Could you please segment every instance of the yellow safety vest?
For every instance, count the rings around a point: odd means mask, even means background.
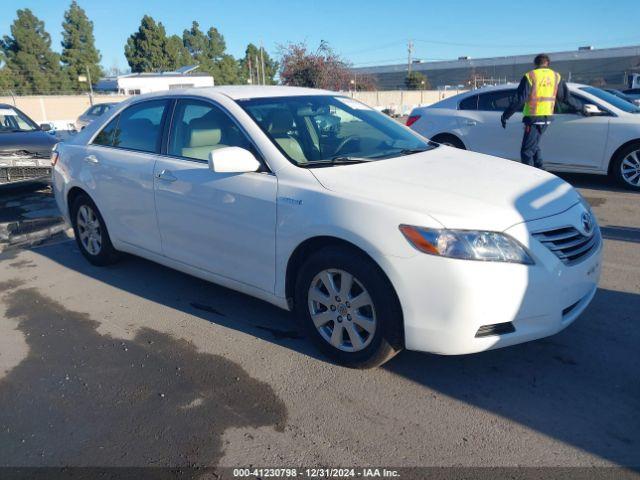
[[[537,68],[525,74],[525,75],[531,87],[530,94],[523,111],[523,115],[528,117],[543,116],[549,116],[553,115],[558,87],[561,79],[560,75],[556,72],[548,68]]]

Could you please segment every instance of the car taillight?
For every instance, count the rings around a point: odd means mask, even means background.
[[[406,122],[406,126],[410,126],[422,117],[419,115],[412,115],[410,116],[409,116]]]
[[[51,152],[51,165],[52,167],[55,166],[59,158],[58,145],[59,144],[55,144]]]

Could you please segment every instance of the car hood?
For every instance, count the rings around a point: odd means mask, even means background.
[[[428,214],[446,228],[503,231],[516,224],[557,214],[566,210],[579,201],[579,195],[568,183],[549,173],[512,161],[448,147],[442,146],[429,151],[412,155],[360,164],[317,168],[311,170],[320,183],[329,190]]]
[[[24,151],[41,156],[49,156],[52,148],[58,141],[55,137],[41,130],[26,132],[0,133],[0,152],[17,151]]]

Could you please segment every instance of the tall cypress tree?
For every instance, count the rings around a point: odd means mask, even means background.
[[[223,35],[214,27],[210,27],[205,34],[200,28],[198,22],[193,21],[191,29],[183,31],[183,41],[185,46],[195,61],[199,66],[199,71],[209,73],[214,76],[215,83],[219,85],[241,83],[239,64],[231,55],[225,53],[226,45]]]
[[[133,73],[162,71],[170,68],[168,56],[165,49],[168,41],[165,29],[161,22],[157,22],[150,16],[146,15],[142,18],[140,28],[129,37],[125,46],[125,55]]]
[[[69,8],[64,15],[62,38],[62,52],[61,59],[71,84],[76,91],[86,90],[86,84],[81,84],[78,80],[79,75],[87,75],[88,69],[92,82],[97,82],[102,74],[102,70],[100,66],[101,56],[95,45],[95,39],[93,31],[93,22],[89,20],[85,12],[78,4],[76,0],[72,0]]]
[[[46,32],[44,22],[39,19],[28,9],[18,9],[16,18],[11,26],[11,36],[4,36],[1,42],[1,47],[5,55],[7,65],[15,77],[15,91],[20,94],[41,93],[55,93],[69,89],[69,84],[66,77],[62,72],[59,55],[51,50],[51,36]]]

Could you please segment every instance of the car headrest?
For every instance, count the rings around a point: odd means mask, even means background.
[[[284,109],[278,109],[270,112],[268,119],[268,130],[271,134],[276,136],[281,135],[285,135],[293,128],[294,124],[294,118],[288,110]]]
[[[220,143],[222,134],[221,129],[217,128],[209,128],[201,129],[195,128],[190,130],[189,147],[199,147],[216,145]]]

